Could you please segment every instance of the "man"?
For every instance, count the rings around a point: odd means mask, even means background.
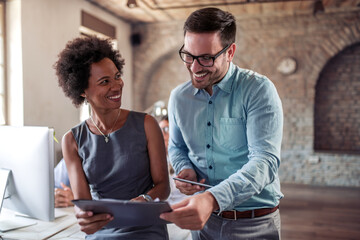
[[[280,214],[278,208],[279,202],[283,195],[280,190],[280,184],[278,174],[283,123],[282,104],[273,83],[265,77],[252,71],[239,68],[232,63],[236,47],[235,43],[236,25],[233,15],[216,8],[206,8],[195,11],[189,16],[184,25],[184,44],[178,52],[190,74],[191,80],[175,88],[171,93],[169,101],[169,157],[178,177],[209,184],[213,186],[205,191],[204,187],[176,181],[176,186],[184,193],[192,196],[172,206],[173,212],[161,214],[161,218],[173,222],[180,227],[198,231],[192,231],[193,239],[280,239]]]

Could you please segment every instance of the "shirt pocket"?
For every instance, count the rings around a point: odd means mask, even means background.
[[[220,140],[220,145],[228,150],[237,151],[244,147],[245,146],[247,146],[247,139],[246,134],[245,125],[242,118],[221,118],[220,121],[220,134],[219,132]]]

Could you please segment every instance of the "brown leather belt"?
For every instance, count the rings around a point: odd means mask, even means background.
[[[235,220],[241,218],[254,218],[264,216],[271,213],[275,212],[279,207],[279,205],[273,208],[267,208],[259,209],[244,211],[235,211],[237,210],[229,211],[224,211],[220,213],[213,212],[217,215],[227,219],[231,219]]]

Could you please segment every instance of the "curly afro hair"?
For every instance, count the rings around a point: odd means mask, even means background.
[[[113,49],[110,39],[101,39],[94,36],[82,37],[76,38],[66,44],[65,49],[60,52],[58,61],[54,65],[58,79],[58,84],[63,90],[66,96],[70,98],[75,106],[78,107],[84,102],[85,98],[80,95],[88,88],[88,82],[90,75],[91,65],[100,61],[105,58],[108,58],[113,61],[121,74],[124,64],[124,60],[118,51]]]

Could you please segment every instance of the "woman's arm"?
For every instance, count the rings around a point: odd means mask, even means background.
[[[62,149],[65,162],[69,178],[74,196],[75,199],[92,199],[89,188],[82,166],[82,162],[78,154],[78,149],[77,144],[71,131],[68,131],[64,136],[62,140]]]
[[[74,199],[92,199],[89,186],[82,168],[81,158],[79,157],[77,144],[71,131],[68,131],[64,136],[62,140],[62,144],[63,154],[67,168],[68,173],[74,196]],[[112,215],[106,214],[98,214],[94,215],[91,211],[83,211],[75,206],[74,208],[76,217],[80,226],[81,231],[85,232],[86,234],[90,234],[94,233],[100,229],[113,219]]]
[[[160,128],[156,120],[150,115],[146,115],[144,124],[147,141],[148,152],[150,161],[150,169],[154,187],[146,193],[154,199],[158,198],[161,200],[166,200],[168,197],[170,192],[169,179],[166,156],[165,145],[162,133]],[[145,200],[141,197],[138,197],[132,200],[138,200],[142,201]]]

